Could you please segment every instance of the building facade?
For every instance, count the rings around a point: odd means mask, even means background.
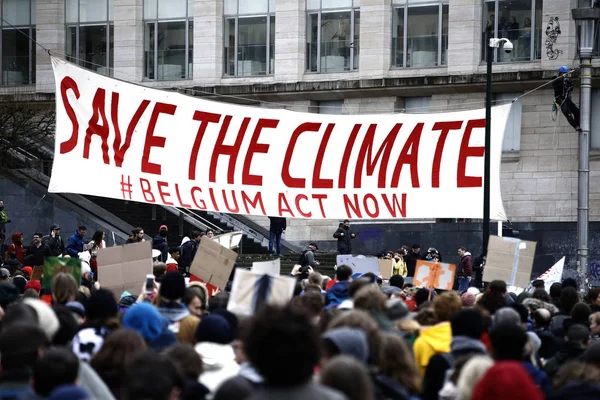
[[[494,99],[499,105],[516,99],[505,134],[501,172],[503,198],[509,219],[514,222],[576,222],[577,178],[577,135],[561,114],[555,122],[551,114],[553,95],[549,82],[561,65],[576,67],[576,27],[571,17],[571,9],[577,7],[577,0],[2,0],[1,59],[1,94],[53,95],[54,85],[50,58],[46,51],[102,74],[152,87],[183,90],[192,95],[264,107],[283,107],[297,111],[338,114],[413,112],[442,112],[483,107],[485,96],[485,41],[492,37],[506,37],[515,44],[510,55],[499,49],[494,55]],[[591,143],[590,218],[600,220],[600,91],[594,89]],[[290,220],[286,238],[291,241],[329,240],[338,221]],[[266,226],[267,218],[255,218]],[[40,46],[33,44],[27,36],[37,40]]]

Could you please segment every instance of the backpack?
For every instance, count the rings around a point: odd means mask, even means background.
[[[308,264],[308,260],[307,262],[305,255],[308,250],[303,250],[297,263],[303,267]]]

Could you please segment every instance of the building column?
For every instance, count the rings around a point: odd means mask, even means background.
[[[391,0],[361,0],[360,13],[360,27],[359,69],[360,79],[366,79],[381,78],[386,76],[391,64],[392,20],[392,11]]]
[[[143,78],[144,58],[144,36],[143,13],[143,0],[114,0],[114,77],[132,82],[141,82]]]
[[[224,31],[223,26],[223,0],[194,0],[194,27],[193,38],[194,42],[193,57],[193,79],[195,83],[206,85],[216,85],[220,84],[223,73],[223,55],[224,39],[223,35]]]
[[[65,58],[65,0],[53,0],[51,1],[36,1],[36,41],[50,51],[51,55],[61,58]],[[36,92],[55,92],[54,77],[51,60],[45,49],[38,45],[35,46],[36,68]]]
[[[275,13],[275,27],[276,31],[275,38],[275,80],[279,82],[295,82],[301,80],[306,68],[306,0],[283,0],[277,2]]]
[[[538,27],[541,28],[541,56],[542,66],[544,70],[556,70],[563,65],[570,67],[576,66],[578,62],[574,61],[577,53],[577,44],[576,25],[571,16],[571,10],[577,7],[577,0],[544,0],[542,14],[542,20],[538,22]],[[556,22],[560,23],[560,33],[556,38],[556,42],[552,44],[552,48],[548,48],[545,42],[549,38],[545,30],[550,26],[550,30],[556,27]],[[553,49],[562,53],[554,53],[557,57],[553,59],[550,58]],[[552,18],[553,25],[549,24]]]
[[[448,72],[450,75],[459,74],[474,74],[481,62],[482,30],[482,14],[483,4],[481,0],[449,0],[449,7],[448,48]]]

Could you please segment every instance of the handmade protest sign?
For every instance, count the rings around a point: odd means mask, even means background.
[[[252,267],[252,271],[256,273],[263,274],[279,275],[281,268],[280,264],[280,260],[278,257],[277,259],[268,261],[258,262],[253,262]]]
[[[125,290],[133,294],[139,294],[146,279],[146,275],[152,274],[152,243],[148,241],[143,242],[99,249],[97,254],[98,272],[98,279],[102,287],[112,291],[116,298],[119,298]]]
[[[74,258],[45,257],[44,260],[43,271],[43,275],[41,279],[41,283],[44,290],[49,292],[51,290],[53,277],[62,272],[71,274],[79,286],[81,279],[81,260]]]
[[[198,278],[203,282],[211,285],[217,288],[224,288],[226,285],[237,258],[237,253],[223,246],[217,242],[206,237],[202,237],[190,269],[190,274]]]
[[[266,109],[226,104],[115,80],[54,57],[52,61],[56,85],[56,122],[55,151],[49,191],[77,193],[163,205],[239,214],[317,219],[462,218],[482,218],[485,109],[434,114],[332,115],[294,112],[282,109]],[[511,108],[510,104],[491,108],[491,181],[490,219],[506,220],[500,189],[500,168],[504,130]],[[73,179],[72,170],[96,171],[97,180]]]
[[[536,246],[535,242],[521,240],[517,238],[506,237],[490,236],[489,241],[487,258],[483,275],[484,281],[490,282],[494,280],[501,280],[506,282],[508,286],[514,286],[526,288],[530,282]]]
[[[562,278],[564,267],[566,257],[564,255],[559,261],[554,264],[551,268],[546,271],[537,278],[543,280],[545,285],[545,289],[549,294],[551,285],[554,283],[558,283],[562,282]]]
[[[393,265],[392,260],[380,259],[378,260],[379,266],[379,270],[380,276],[384,279],[388,280],[392,275],[392,273]]]
[[[359,273],[362,274],[370,272],[378,276],[380,272],[379,261],[377,258],[373,257],[356,256],[348,255],[337,255],[336,260],[336,266],[346,265],[352,268],[353,274]]]
[[[432,262],[421,260],[417,260],[413,284],[417,287],[423,287],[433,289],[452,290],[454,282],[456,267],[454,264],[436,262]]]
[[[296,280],[290,277],[277,275],[266,274],[262,274],[247,270],[239,269],[236,272],[232,285],[231,295],[228,303],[227,310],[233,313],[243,315],[252,315],[257,308],[262,304],[286,304],[293,296]]]

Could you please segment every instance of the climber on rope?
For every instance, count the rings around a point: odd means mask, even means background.
[[[570,125],[577,131],[581,131],[580,124],[580,112],[578,107],[573,102],[571,98],[571,93],[573,89],[573,83],[569,76],[569,69],[565,66],[560,66],[559,71],[558,78],[553,81],[552,84],[554,90],[555,104],[560,109],[567,119]]]

